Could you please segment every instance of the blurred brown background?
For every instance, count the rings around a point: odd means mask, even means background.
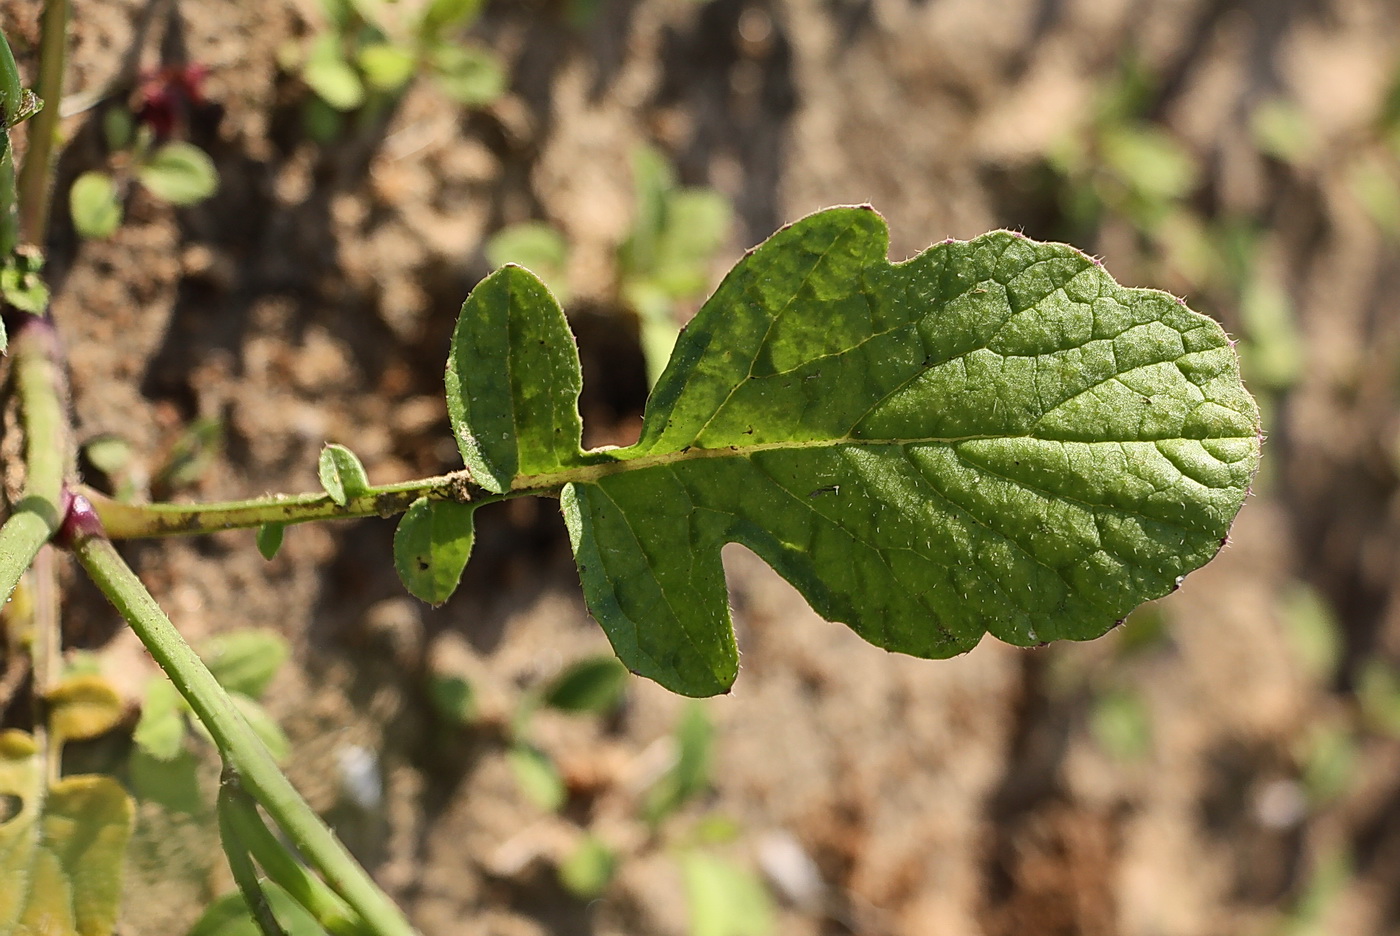
[[[327,25],[314,0],[77,0],[60,186],[113,158],[100,133],[103,108],[128,105],[153,67],[196,63],[209,71],[177,132],[213,155],[221,187],[210,201],[181,211],[135,192],[113,237],[82,241],[61,207],[51,245],[57,318],[72,355],[76,413],[85,439],[118,438],[133,452],[120,471],[139,493],[214,499],[316,487],[316,454],[325,440],[349,444],[379,483],[457,467],[440,392],[448,335],[462,297],[488,269],[491,237],[522,222],[543,222],[565,247],[553,274],[582,344],[589,443],[623,442],[636,433],[647,384],[635,279],[618,251],[638,225],[637,148],[649,144],[678,184],[713,190],[732,208],[732,221],[699,257],[709,283],[779,225],[825,205],[870,202],[890,220],[894,257],[1003,225],[1090,250],[1124,283],[1170,289],[1234,334],[1268,431],[1264,467],[1226,550],[1175,594],[1093,644],[1024,651],[991,643],[945,663],[890,656],[813,617],[791,590],[742,550],[727,556],[744,665],[734,694],[702,704],[715,745],[703,788],[653,829],[643,816],[649,790],[677,756],[676,726],[700,717],[650,684],[632,681],[620,707],[602,716],[534,715],[529,738],[563,779],[566,802],[553,812],[528,795],[509,753],[521,700],[571,662],[606,648],[582,607],[555,504],[516,503],[481,514],[477,552],[460,593],[440,610],[406,598],[389,562],[390,522],[293,528],[278,558],[265,563],[248,532],[130,547],[128,553],[187,635],[274,626],[295,649],[267,704],[295,742],[288,770],[427,934],[1212,936],[1400,933],[1400,501],[1400,5],[1381,0],[494,0],[467,33],[506,63],[508,92],[482,107],[464,107],[423,79],[384,107],[317,128],[298,57]],[[204,819],[143,802],[122,933],[179,933],[228,882]],[[98,599],[78,584],[65,610],[72,648],[97,651],[103,672],[137,698],[150,665]],[[617,868],[595,897],[578,896],[558,872],[587,840],[604,844]],[[30,68],[39,4],[4,0],[0,22]],[[429,688],[448,678],[471,688],[472,715],[452,723]],[[697,305],[680,290],[660,304],[678,322]],[[716,922],[703,901],[756,907]],[[697,886],[697,854],[720,885]]]

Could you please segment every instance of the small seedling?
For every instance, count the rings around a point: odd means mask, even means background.
[[[112,163],[110,169],[86,171],[76,179],[69,191],[69,206],[75,227],[80,235],[90,238],[105,238],[115,232],[122,222],[127,194],[133,185],[139,185],[159,201],[182,207],[198,204],[214,194],[218,187],[218,171],[205,151],[187,141],[166,139],[161,133],[174,119],[163,109],[149,111],[149,120],[134,120],[128,112],[113,107],[105,112],[104,127]]]
[[[327,141],[339,134],[343,114],[364,110],[375,114],[403,93],[414,78],[422,75],[433,82],[449,99],[468,107],[481,107],[497,99],[505,90],[505,71],[493,51],[459,37],[480,15],[482,0],[431,0],[421,3],[392,3],[379,0],[321,0],[327,28],[314,36],[307,50],[288,48],[283,55],[284,66],[298,73],[317,98],[307,115],[307,127],[318,140]]]

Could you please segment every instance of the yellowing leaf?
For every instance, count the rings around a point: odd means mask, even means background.
[[[114,779],[104,776],[75,776],[63,780],[50,789],[45,803],[40,844],[36,852],[25,910],[14,933],[18,936],[110,936],[115,925],[120,902],[124,855],[134,816],[134,807],[128,795]]]
[[[120,901],[124,851],[131,832],[134,813],[132,802],[118,782],[106,776],[78,776],[66,778],[43,793],[42,768],[32,739],[20,731],[0,733],[0,802],[14,808],[0,813],[0,932],[0,936],[110,936],[115,925]]]
[[[0,936],[10,936],[25,906],[30,872],[40,832],[38,817],[42,808],[43,781],[42,769],[34,742],[27,733],[15,730],[0,731],[0,880],[6,884],[0,888]]]
[[[55,738],[62,741],[87,739],[106,733],[120,722],[124,713],[124,707],[119,696],[109,682],[97,675],[83,674],[66,678],[48,694],[50,730]]]

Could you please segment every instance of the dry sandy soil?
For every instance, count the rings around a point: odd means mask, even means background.
[[[492,2],[475,31],[511,64],[511,93],[487,109],[468,113],[421,81],[389,112],[330,147],[311,143],[301,125],[306,88],[277,64],[284,44],[303,43],[321,20],[313,0],[77,0],[69,93],[124,102],[138,72],[179,54],[210,69],[187,134],[214,156],[223,182],[212,201],[180,212],[137,194],[110,241],[80,242],[60,209],[51,243],[56,318],[72,359],[75,414],[84,439],[114,433],[134,446],[137,475],[155,473],[197,419],[222,424],[223,445],[173,497],[218,499],[316,487],[315,457],[326,440],[349,444],[381,483],[457,466],[440,390],[448,336],[459,302],[487,269],[482,242],[505,223],[544,218],[569,237],[589,443],[620,442],[637,431],[646,385],[634,324],[611,308],[614,251],[632,223],[631,150],[644,141],[661,147],[687,183],[714,186],[734,202],[737,223],[717,273],[781,224],[827,204],[872,202],[890,220],[893,256],[1000,226],[1065,237],[1063,200],[1043,183],[1048,152],[1091,126],[1095,104],[1131,56],[1159,79],[1142,113],[1178,140],[1199,168],[1185,200],[1199,218],[1249,217],[1261,230],[1262,262],[1288,299],[1305,352],[1301,373],[1267,400],[1266,467],[1224,553],[1170,598],[1099,642],[1024,652],[991,642],[945,663],[891,656],[814,617],[791,589],[742,549],[726,556],[744,666],[734,693],[704,704],[718,730],[713,792],[651,836],[637,818],[640,789],[663,761],[682,703],[638,680],[613,719],[538,718],[533,734],[570,780],[568,807],[548,816],[521,794],[506,761],[505,725],[527,689],[607,643],[584,611],[558,514],[549,501],[482,511],[476,555],[459,594],[437,610],[406,597],[389,561],[392,523],[372,520],[290,530],[281,554],[265,563],[248,532],[124,547],[144,578],[191,639],[239,627],[276,627],[295,648],[267,703],[295,742],[288,771],[426,934],[685,934],[687,915],[675,855],[707,815],[734,819],[739,836],[709,849],[752,868],[816,869],[805,893],[774,887],[776,934],[1212,936],[1275,932],[1373,934],[1400,932],[1400,739],[1368,719],[1356,693],[1369,664],[1400,662],[1396,445],[1400,254],[1347,182],[1400,60],[1400,8],[1381,0],[604,0],[581,26],[551,0]],[[229,882],[207,828],[146,803],[131,858],[121,933],[179,933]],[[1121,281],[1181,291],[1237,334],[1248,331],[1236,295],[1206,289],[1112,216],[1084,235]],[[151,666],[99,598],[75,582],[64,611],[71,647],[100,649],[109,677],[135,693]],[[558,884],[554,867],[588,829],[622,850],[619,876],[597,901],[579,901]],[[1292,101],[1311,129],[1306,156],[1287,162],[1262,154],[1248,126],[1269,100]],[[1297,640],[1298,594],[1319,596],[1336,614],[1337,659],[1318,665]],[[445,726],[424,688],[432,673],[471,679],[482,717],[466,729]],[[104,159],[94,110],[67,119],[59,188]],[[356,804],[343,779],[346,750],[371,752],[383,779],[382,803]],[[0,21],[29,65],[38,3],[3,0]],[[1113,699],[1130,701],[1129,743],[1106,741]],[[1341,771],[1330,789],[1314,772]]]

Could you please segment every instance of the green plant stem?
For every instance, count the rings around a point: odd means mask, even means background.
[[[325,930],[334,936],[366,936],[366,932],[347,905],[318,878],[292,856],[283,845],[267,828],[258,812],[256,803],[243,788],[236,770],[227,768],[221,785],[219,803],[221,830],[227,823],[227,828],[241,845],[263,869],[268,878],[280,886],[309,912]],[[225,848],[230,840],[225,834]]]
[[[68,0],[46,0],[41,25],[40,52],[40,73],[35,90],[46,106],[33,118],[28,129],[28,149],[19,175],[20,231],[23,240],[42,247],[47,231],[50,199],[48,193],[52,155],[59,118],[67,45]]]
[[[182,639],[173,625],[106,536],[80,532],[71,539],[71,548],[92,579],[123,616],[211,734],[224,757],[237,770],[241,780],[307,860],[323,875],[327,883],[380,936],[409,936],[414,932],[406,919],[303,800],[201,660]]]
[[[61,665],[61,610],[55,551],[47,542],[41,548],[30,571],[30,585],[33,596],[33,639],[30,650],[33,667],[33,694],[40,717],[36,721],[34,735],[45,766],[47,786],[54,786],[61,777],[61,741],[50,737],[47,728],[48,696],[57,684]]]
[[[40,550],[58,528],[64,513],[64,484],[69,440],[64,408],[64,375],[58,364],[57,342],[51,326],[42,319],[27,316],[17,330],[10,347],[16,389],[19,396],[26,443],[26,475],[24,492],[0,530],[0,590],[7,599]]]
[[[494,493],[472,482],[468,471],[463,470],[439,476],[375,487],[339,506],[325,493],[278,495],[233,502],[182,504],[132,504],[119,502],[83,485],[74,488],[91,502],[110,538],[120,539],[202,534],[228,529],[258,527],[268,523],[291,524],[317,520],[378,516],[385,517],[404,512],[419,496],[479,505],[520,496],[556,496],[569,483],[589,483],[611,474],[705,458],[731,457],[740,451],[732,445],[714,449],[687,446],[679,451],[627,457],[626,450],[603,449],[586,452],[582,462],[553,472],[518,476],[507,493]],[[745,446],[743,453],[801,448],[826,442],[779,442]],[[904,440],[938,442],[967,441],[972,437]]]
[[[385,517],[401,513],[420,497],[478,503],[503,499],[504,495],[493,494],[470,482],[466,471],[460,471],[430,478],[372,488],[363,495],[350,498],[345,505],[336,505],[326,493],[283,495],[232,502],[196,504],[131,504],[117,501],[86,487],[75,489],[91,502],[110,538],[118,539],[197,534],[229,529],[258,527],[268,523],[291,524],[317,520],[378,516]]]
[[[8,130],[0,130],[0,258],[9,258],[20,242],[18,202],[12,147]]]
[[[19,242],[18,209],[13,151],[8,129],[21,105],[22,88],[13,54],[6,38],[0,33],[0,120],[4,125],[0,130],[0,259],[7,259]]]
[[[226,786],[220,789],[217,804],[217,811],[220,836],[232,875],[254,922],[263,936],[287,936],[271,909],[258,878],[256,869],[250,857],[249,852],[232,820],[232,799]]]
[[[7,38],[0,34],[0,113],[6,128],[15,122],[15,116],[22,108],[22,86],[17,65]]]

